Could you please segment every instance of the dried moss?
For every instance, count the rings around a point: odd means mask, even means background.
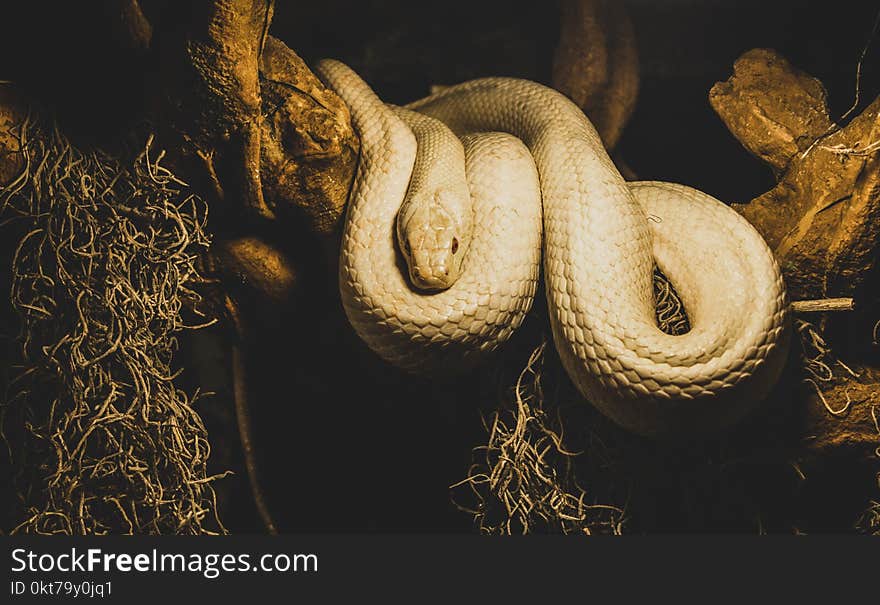
[[[607,534],[622,534],[625,523],[624,508],[618,505],[595,502],[576,479],[573,462],[578,453],[568,451],[565,445],[563,423],[558,401],[545,393],[542,378],[547,340],[543,340],[531,354],[514,387],[483,423],[488,435],[487,444],[474,449],[474,461],[465,479],[451,486],[454,501],[460,509],[472,515],[480,533],[508,535],[518,533]],[[658,326],[669,334],[682,334],[690,329],[688,319],[678,295],[662,272],[655,270],[654,279],[655,310]]]
[[[3,406],[3,426],[19,496],[15,532],[47,534],[195,534],[224,532],[206,464],[211,452],[205,428],[194,406],[200,393],[189,395],[176,387],[172,360],[178,333],[194,323],[210,323],[193,313],[200,299],[193,287],[199,280],[195,255],[210,244],[205,229],[207,206],[160,163],[163,156],[151,149],[152,136],[131,160],[122,161],[102,151],[77,149],[50,123],[30,117],[16,130],[25,160],[24,173],[0,191],[0,207],[6,232],[22,233],[12,263],[11,302],[21,325],[17,342],[18,362],[13,366]]]
[[[542,385],[542,372],[546,342],[544,340],[531,354],[513,389],[513,405],[505,404],[483,421],[488,434],[488,444],[474,449],[475,461],[465,479],[451,487],[458,508],[474,516],[475,522],[481,533],[507,535],[522,533],[621,533],[623,522],[623,510],[615,506],[589,503],[587,492],[579,485],[574,475],[572,460],[576,453],[565,450],[561,418],[548,412]],[[470,493],[455,495],[463,487]],[[465,497],[474,504],[461,504]]]
[[[857,522],[856,527],[861,532],[876,536],[880,536],[880,501],[875,500],[871,500],[861,517]],[[880,443],[880,405],[874,404],[871,409],[871,416],[878,435],[878,443]],[[876,487],[880,492],[880,470],[876,475]],[[875,457],[880,461],[880,446],[879,444],[874,453]]]
[[[591,429],[568,440],[579,444],[585,451],[574,453],[564,437],[564,420],[574,424],[604,420],[589,414],[572,413],[566,405],[573,393],[557,384],[558,362],[544,356],[545,342],[532,353],[514,388],[503,396],[485,421],[487,442],[474,450],[474,462],[465,479],[452,487],[454,499],[460,508],[471,514],[482,534],[541,533],[621,533],[626,532],[631,481],[652,480],[638,473],[658,473],[673,481],[678,475],[677,465],[687,465],[679,471],[692,479],[681,481],[681,502],[698,502],[709,486],[731,486],[730,497],[743,497],[742,509],[746,517],[754,514],[759,533],[764,533],[761,498],[785,497],[793,507],[799,483],[788,492],[776,490],[793,468],[802,481],[807,480],[791,450],[764,449],[755,453],[759,459],[749,456],[749,445],[708,444],[686,464],[676,450],[662,451],[621,434],[610,439],[611,447]],[[857,374],[830,349],[817,325],[797,319],[802,377],[808,388],[814,388],[833,420],[843,419],[851,406],[849,401],[838,402],[822,395],[826,385],[853,378]],[[681,334],[690,328],[679,297],[660,271],[655,272],[655,308],[658,324],[666,333]],[[856,530],[880,536],[880,503],[874,498],[857,521]],[[781,528],[787,522],[797,534],[800,512],[791,510],[792,518],[774,518]],[[642,456],[668,456],[642,471]],[[871,404],[871,416],[880,437],[880,406]],[[575,476],[576,470],[591,481],[586,486]],[[713,523],[711,516],[702,518],[702,523]],[[646,514],[646,510],[633,511],[637,517]],[[787,514],[774,508],[772,514]]]

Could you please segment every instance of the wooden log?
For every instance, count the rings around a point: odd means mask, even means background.
[[[161,71],[161,85],[164,114],[161,121],[169,123],[184,142],[182,149],[202,163],[215,196],[230,205],[241,205],[250,214],[269,219],[274,218],[264,199],[260,173],[260,122],[261,101],[258,71],[259,60],[272,14],[272,3],[264,0],[198,0],[185,12],[170,4],[153,28],[152,42]]]
[[[171,123],[172,139],[176,138],[183,157],[195,160],[206,186],[222,204],[218,209],[271,220],[292,218],[303,219],[308,230],[325,236],[338,228],[356,166],[359,143],[346,106],[331,90],[327,89],[298,56],[284,44],[268,35],[273,3],[262,0],[200,0],[184,20],[174,5],[167,5],[161,10],[154,5],[138,15],[149,14],[157,23],[149,28],[139,22],[128,29],[152,31],[151,47],[162,68],[161,86],[163,91],[161,124]]]
[[[875,270],[880,232],[880,97],[845,126],[835,125],[829,116],[824,88],[819,81],[799,71],[775,51],[756,49],[746,53],[735,62],[733,75],[726,81],[715,85],[709,93],[710,103],[729,129],[745,148],[772,168],[779,177],[777,186],[746,204],[733,204],[735,208],[757,228],[778,256],[792,300],[853,296],[857,304],[871,293],[867,290],[868,278]]]
[[[274,213],[283,218],[293,214],[305,217],[308,228],[315,233],[325,235],[334,232],[340,225],[357,165],[359,140],[351,124],[351,119],[347,106],[312,73],[302,59],[282,42],[269,35],[261,59],[262,120],[260,124],[262,142],[260,172],[267,202]]]
[[[760,231],[778,258],[786,283],[794,312],[857,311],[840,321],[855,322],[860,310],[876,308],[876,264],[880,234],[880,97],[844,126],[834,123],[829,114],[822,82],[800,71],[773,50],[757,49],[746,52],[735,62],[732,77],[713,86],[708,99],[727,127],[749,152],[768,165],[777,177],[778,185],[748,203],[732,205]],[[802,354],[803,370],[790,378],[802,380],[799,386],[791,380],[781,385],[775,397],[791,403],[789,414],[797,418],[787,435],[794,438],[803,454],[823,455],[832,450],[851,449],[872,452],[880,440],[876,419],[880,404],[880,373],[867,359],[849,358],[868,343],[854,344],[855,338],[840,338],[833,346],[825,342],[822,317],[815,326],[803,314],[794,320],[800,335],[800,347],[794,347],[794,354]],[[870,331],[859,328],[861,341],[868,341]],[[857,324],[852,322],[843,332],[850,336]]]

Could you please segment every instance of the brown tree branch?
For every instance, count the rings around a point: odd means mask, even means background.
[[[791,309],[796,313],[827,312],[838,311],[851,311],[855,308],[853,298],[831,298],[827,299],[797,301],[791,302]]]
[[[621,3],[615,0],[563,0],[561,4],[560,37],[554,56],[552,78],[552,85],[573,100],[590,118],[608,149],[612,149],[617,145],[626,123],[634,110],[639,80],[638,57],[632,25]]]
[[[850,296],[858,301],[866,294],[865,287],[875,267],[880,236],[880,98],[844,127],[834,124],[829,116],[824,88],[819,81],[797,70],[774,51],[756,49],[746,53],[736,61],[731,79],[713,86],[709,96],[710,104],[745,148],[774,169],[779,181],[777,186],[747,204],[734,204],[735,208],[757,228],[777,255],[792,299],[805,299]]]
[[[817,80],[798,70],[774,50],[754,49],[737,59],[732,77],[715,85],[709,93],[710,103],[732,133],[747,150],[772,168],[779,184],[747,203],[733,206],[756,227],[774,251],[782,269],[794,311],[803,313],[871,308],[876,301],[876,264],[880,234],[880,97],[843,127],[834,123],[829,114],[824,86]],[[795,320],[799,335],[803,386],[808,389],[804,398],[802,387],[777,396],[792,399],[793,412],[800,417],[795,427],[804,452],[820,453],[839,448],[875,449],[878,435],[873,421],[880,377],[874,366],[842,360],[841,352],[826,343],[822,328],[807,321],[803,314]]]

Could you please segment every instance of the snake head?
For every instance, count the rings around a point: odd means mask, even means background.
[[[465,241],[462,228],[451,214],[438,204],[419,204],[414,207],[405,220],[398,222],[398,244],[407,264],[411,282],[418,289],[430,291],[445,290],[452,286],[461,274],[462,264],[465,253]]]

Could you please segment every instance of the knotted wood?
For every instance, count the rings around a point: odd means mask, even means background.
[[[830,116],[823,84],[794,66],[773,50],[755,49],[744,53],[734,64],[732,77],[715,85],[708,94],[711,105],[744,148],[771,168],[779,181],[776,186],[747,203],[732,205],[761,233],[775,253],[783,271],[791,301],[846,298],[854,300],[856,312],[841,315],[835,332],[843,337],[825,342],[823,327],[827,318],[813,315],[796,317],[806,359],[805,398],[797,397],[802,389],[778,395],[794,401],[795,430],[800,437],[803,451],[815,453],[848,447],[871,452],[880,441],[876,420],[880,407],[880,371],[863,355],[871,346],[872,311],[877,309],[877,256],[880,243],[880,97],[845,124],[839,124]]]

